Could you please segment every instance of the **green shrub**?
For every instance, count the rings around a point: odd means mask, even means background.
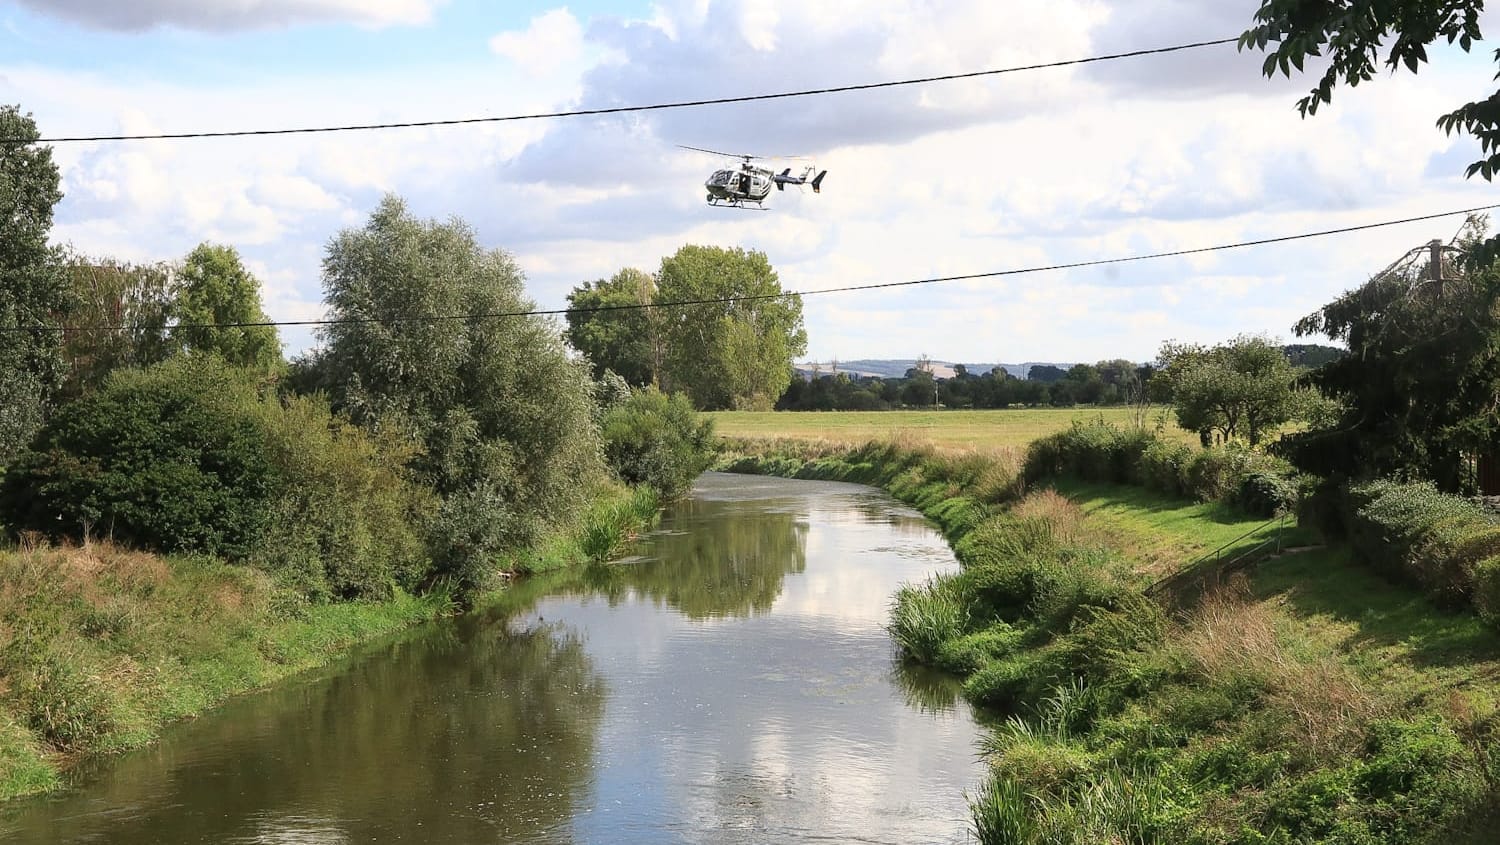
[[[1238,488],[1239,480],[1245,461],[1245,452],[1231,447],[1222,447],[1197,450],[1183,466],[1182,488],[1189,497],[1208,502],[1228,501]]]
[[[1298,503],[1299,489],[1297,479],[1291,475],[1263,469],[1255,469],[1242,474],[1238,488],[1233,498],[1235,504],[1250,515],[1268,518],[1279,513],[1294,512]]]
[[[621,479],[630,484],[646,484],[655,488],[665,499],[677,499],[690,490],[694,480],[710,465],[712,448],[712,421],[699,417],[686,396],[680,394],[669,397],[653,387],[632,394],[628,400],[612,409],[605,415],[603,425],[604,450],[606,461]]]
[[[1024,639],[1024,632],[1002,622],[998,622],[980,631],[964,635],[940,643],[937,648],[934,663],[941,668],[962,675],[968,675],[986,664],[1014,653]]]
[[[327,400],[319,396],[271,400],[261,403],[261,421],[267,433],[267,454],[278,475],[267,531],[254,560],[268,570],[278,573],[312,599],[388,599],[394,586],[413,592],[428,575],[427,553],[421,532],[437,503],[431,492],[410,481],[404,466],[411,452],[390,435],[369,434],[331,413]]]
[[[90,530],[139,546],[168,552],[196,550],[241,559],[255,550],[266,525],[277,481],[265,449],[266,432],[255,410],[256,390],[247,375],[211,358],[185,357],[147,369],[115,372],[100,390],[61,408],[38,433],[30,448],[11,465],[0,487],[0,513],[11,528],[37,530],[48,536],[79,539]]]
[[[1350,487],[1346,519],[1351,543],[1362,560],[1382,572],[1422,585],[1437,599],[1449,604],[1476,604],[1482,609],[1493,606],[1488,594],[1492,568],[1483,562],[1500,553],[1500,522],[1471,501],[1444,494],[1428,483],[1405,484],[1383,481]],[[1477,572],[1483,569],[1485,598],[1476,595]]]
[[[1194,455],[1193,450],[1184,444],[1155,438],[1141,453],[1136,469],[1134,480],[1142,486],[1170,496],[1180,497],[1186,494],[1185,477],[1185,468]]]
[[[1069,429],[1033,441],[1028,447],[1023,469],[1024,478],[1029,482],[1052,476],[1065,475],[1085,480],[1127,484],[1135,478],[1140,457],[1155,439],[1155,435],[1142,429],[1124,429],[1098,419],[1088,422],[1075,421]]]

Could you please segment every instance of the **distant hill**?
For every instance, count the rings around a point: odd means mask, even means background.
[[[872,376],[882,378],[903,378],[906,371],[916,365],[916,359],[856,359],[847,361],[839,360],[836,366],[837,371],[847,373],[853,376]],[[956,363],[963,363],[971,374],[987,373],[996,366],[1004,367],[1009,374],[1018,378],[1026,378],[1031,368],[1048,362],[1027,362],[1019,364],[1006,364],[955,362],[932,360],[931,364],[935,376],[940,379],[951,378],[954,373],[953,368]],[[804,362],[796,365],[797,372],[805,377],[809,376],[815,367],[824,376],[835,371],[835,362]],[[1053,365],[1067,369],[1072,363],[1057,363]]]

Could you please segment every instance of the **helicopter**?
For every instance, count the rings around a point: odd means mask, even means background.
[[[708,205],[755,210],[768,210],[761,204],[769,195],[772,185],[779,191],[785,190],[785,185],[811,185],[815,193],[820,193],[822,181],[827,174],[826,170],[815,173],[815,166],[807,164],[799,175],[793,175],[790,166],[779,173],[771,169],[753,164],[755,160],[764,160],[769,157],[726,153],[694,147],[678,145],[685,149],[741,160],[740,169],[717,169],[705,183]]]

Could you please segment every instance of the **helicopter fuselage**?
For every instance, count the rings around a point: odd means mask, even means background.
[[[732,205],[739,205],[747,202],[759,204],[768,196],[773,184],[773,174],[771,170],[750,166],[737,169],[726,169],[715,171],[705,183],[710,204],[726,203]]]

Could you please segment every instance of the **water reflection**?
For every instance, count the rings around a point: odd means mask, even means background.
[[[711,475],[702,478],[692,500],[672,509],[633,563],[586,569],[530,581],[484,612],[425,629],[349,663],[331,676],[245,699],[172,732],[161,746],[104,763],[75,794],[18,806],[0,824],[0,840],[32,843],[253,843],[315,845],[395,841],[448,843],[961,842],[968,814],[962,796],[979,778],[973,719],[949,680],[897,665],[885,626],[889,598],[898,585],[955,565],[945,543],[914,513],[866,487]]]
[[[678,610],[690,618],[743,617],[768,612],[781,592],[785,576],[805,571],[808,524],[793,513],[762,509],[751,503],[716,500],[688,500],[673,510],[672,528],[647,539],[639,561],[606,568],[595,567],[587,585],[616,604],[633,594],[641,594]]]
[[[588,790],[597,731],[607,692],[576,632],[550,625],[518,629],[473,618],[428,628],[422,634],[358,661],[334,676],[236,702],[205,719],[179,727],[158,747],[114,761],[82,792],[24,806],[16,817],[0,822],[0,835],[21,842],[174,843],[178,842],[285,843],[324,845],[390,840],[397,831],[421,832],[430,841],[569,841],[569,821]]]

